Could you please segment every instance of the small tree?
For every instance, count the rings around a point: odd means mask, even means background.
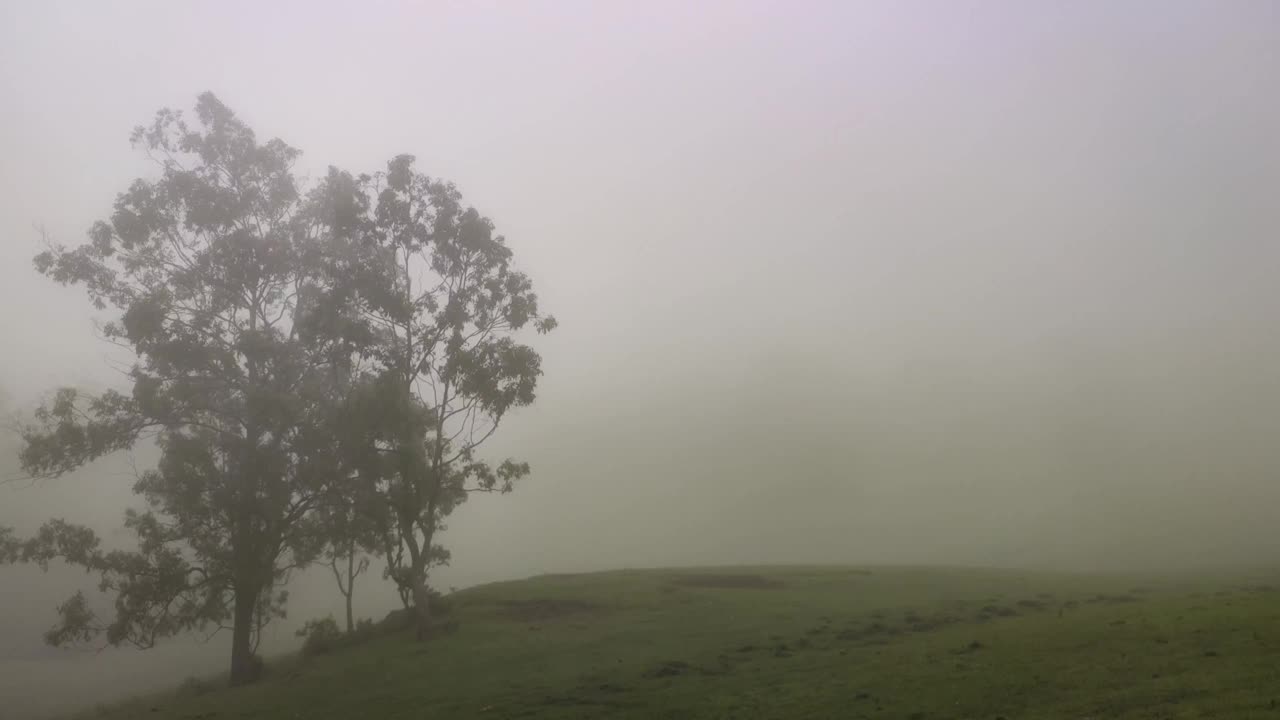
[[[324,556],[345,603],[346,633],[352,633],[355,629],[353,607],[354,589],[357,578],[367,570],[370,562],[370,555],[376,551],[378,540],[376,527],[371,520],[372,513],[360,508],[358,496],[353,493],[338,493],[334,492],[321,506],[319,514],[320,533],[326,540]]]
[[[387,568],[407,606],[411,599],[422,633],[430,622],[428,577],[431,567],[448,562],[448,551],[436,541],[446,518],[471,492],[506,492],[530,470],[528,464],[508,459],[495,466],[477,456],[478,447],[494,434],[509,410],[534,402],[541,357],[515,335],[528,326],[543,334],[556,327],[554,317],[542,315],[529,277],[511,268],[512,252],[487,218],[465,205],[454,185],[415,172],[413,156],[402,155],[388,163],[387,173],[356,178],[333,170],[313,197],[316,217],[324,217],[329,259],[325,309],[317,312],[320,330],[347,343],[370,361],[347,410],[346,449],[376,499],[373,520],[381,527]]]
[[[0,526],[0,566],[14,563],[20,560],[22,556],[22,543],[15,537],[11,528],[4,526]]]
[[[322,458],[328,439],[310,429],[327,409],[331,391],[325,366],[333,354],[297,332],[308,284],[301,198],[291,168],[298,152],[277,139],[260,144],[252,131],[211,94],[203,94],[196,103],[197,126],[189,126],[180,112],[161,110],[152,125],[138,128],[132,137],[160,166],[159,180],[137,180],[117,198],[111,221],[94,224],[87,243],[74,249],[54,247],[35,258],[38,270],[61,284],[83,285],[95,307],[119,313],[103,330],[107,338],[135,351],[131,393],[109,392],[90,397],[71,389],[60,390],[25,430],[20,462],[31,477],[56,477],[112,452],[152,438],[162,454],[156,469],[143,473],[133,489],[145,500],[146,510],[128,512],[125,523],[138,537],[138,550],[104,552],[91,532],[55,520],[26,546],[26,558],[44,562],[56,556],[100,574],[102,588],[115,594],[115,617],[108,622],[97,618],[81,594],[59,607],[61,622],[47,637],[55,643],[89,639],[103,632],[108,643],[151,647],[158,638],[211,625],[232,629],[231,683],[251,681],[257,669],[253,654],[264,623],[282,610],[284,594],[277,592],[291,569],[309,561],[319,548],[311,515],[335,477]]]

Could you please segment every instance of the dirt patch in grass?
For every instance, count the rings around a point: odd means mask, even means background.
[[[698,675],[707,676],[720,674],[717,670],[696,666],[684,661],[676,660],[661,662],[651,668],[642,675],[648,678],[669,678],[690,675]]]
[[[1105,604],[1109,605],[1135,603],[1140,602],[1140,598],[1127,594],[1120,594],[1116,595],[1108,594],[1098,594],[1090,598],[1085,600],[1084,603],[1095,604]]]
[[[846,629],[836,635],[837,640],[850,641],[856,641],[887,634],[891,631],[890,627],[884,623],[879,621],[875,621],[859,629],[855,628]]]
[[[602,612],[604,608],[597,604],[581,600],[563,599],[537,599],[533,600],[506,601],[499,604],[502,609],[502,614],[509,619],[521,622],[544,622]]]
[[[784,582],[758,575],[738,574],[691,574],[675,576],[669,580],[670,584],[686,587],[714,588],[725,589],[774,589],[784,587]]]
[[[980,621],[984,621],[999,617],[1013,617],[1019,614],[1017,610],[1010,606],[998,605],[986,605],[976,614],[976,619]]]
[[[946,613],[941,613],[921,618],[909,625],[908,629],[912,632],[921,633],[934,631],[960,622],[960,618]]]

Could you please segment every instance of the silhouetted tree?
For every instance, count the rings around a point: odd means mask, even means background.
[[[509,410],[533,403],[541,356],[515,337],[526,326],[544,334],[556,326],[554,318],[541,314],[529,277],[511,268],[512,252],[489,220],[464,204],[454,185],[416,173],[411,155],[393,158],[384,174],[355,177],[333,170],[313,195],[315,217],[323,220],[328,273],[326,290],[313,318],[315,331],[345,343],[368,362],[344,415],[348,424],[343,434],[346,457],[361,470],[363,487],[379,501],[368,505],[381,529],[388,575],[395,581],[407,606],[412,601],[421,634],[430,621],[428,576],[431,567],[448,562],[449,552],[436,541],[445,519],[471,492],[506,492],[530,470],[527,464],[509,459],[493,465],[477,456],[478,447],[495,433]]]
[[[345,604],[346,631],[350,633],[355,631],[353,607],[355,580],[368,569],[371,554],[377,552],[379,537],[372,513],[360,507],[362,496],[350,488],[344,487],[328,495],[319,507],[318,518],[320,534],[324,539],[325,547],[323,556],[331,571]]]
[[[0,565],[11,564],[21,559],[22,553],[22,544],[13,534],[12,528],[0,526]]]
[[[137,550],[105,552],[89,530],[53,520],[25,545],[25,559],[44,562],[57,557],[95,572],[115,598],[115,617],[100,620],[80,593],[59,608],[61,622],[46,637],[53,644],[105,635],[106,643],[151,647],[158,638],[213,625],[232,629],[230,678],[233,685],[254,679],[254,651],[264,623],[282,610],[284,595],[279,590],[290,570],[312,560],[323,542],[313,512],[339,475],[325,456],[332,438],[319,429],[332,389],[326,364],[334,355],[297,331],[309,294],[305,260],[308,229],[292,167],[299,152],[275,138],[264,143],[212,94],[203,94],[196,104],[197,125],[189,125],[181,113],[163,109],[149,126],[137,128],[132,140],[160,165],[159,179],[136,181],[117,198],[111,220],[94,224],[87,243],[72,249],[55,246],[35,258],[36,269],[59,283],[84,286],[95,308],[118,313],[103,329],[106,338],[131,348],[138,358],[130,373],[133,390],[88,396],[73,389],[59,390],[25,430],[20,462],[31,477],[54,477],[144,440],[153,439],[161,453],[157,468],[142,474],[134,487],[147,507],[127,512],[125,524],[138,538]]]

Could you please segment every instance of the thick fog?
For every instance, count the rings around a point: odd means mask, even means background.
[[[43,236],[76,245],[130,180],[153,169],[128,143],[129,131],[164,106],[190,109],[198,92],[213,90],[264,138],[278,136],[302,150],[303,173],[316,179],[328,165],[374,172],[396,153],[413,152],[426,172],[452,180],[499,227],[561,329],[536,341],[545,369],[537,402],[510,419],[484,452],[528,459],[534,472],[511,496],[475,498],[451,519],[445,538],[455,562],[435,575],[441,588],[556,571],[725,563],[920,563],[1106,569],[1276,564],[1280,543],[1273,518],[1280,496],[1280,15],[1274,2],[1134,2],[1123,3],[980,2],[770,3],[7,3],[0,7],[0,234],[0,382],[6,415],[24,415],[55,386],[119,387],[131,358],[98,338],[82,291],[57,287],[30,266]],[[18,710],[97,702],[137,686],[137,668],[158,686],[222,665],[221,649],[179,639],[152,654],[51,651],[39,639],[58,602],[93,579],[75,571],[0,569],[0,696],[20,697]],[[143,447],[57,480],[0,486],[0,523],[28,533],[51,515],[89,524],[117,544],[135,470],[154,460]],[[299,622],[340,607],[331,577],[313,571],[294,582],[289,617],[272,640],[281,649]],[[357,615],[381,616],[397,601],[376,575],[357,588]],[[16,438],[5,440],[3,474],[16,473]]]

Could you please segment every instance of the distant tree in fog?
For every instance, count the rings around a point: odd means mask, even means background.
[[[4,526],[0,526],[0,565],[10,564],[16,562],[21,558],[23,544],[13,533],[12,529]]]
[[[530,470],[528,464],[508,459],[492,465],[476,453],[512,409],[532,403],[541,369],[540,355],[517,338],[522,329],[545,333],[557,326],[553,317],[541,313],[531,280],[512,266],[512,251],[487,218],[465,204],[454,185],[415,171],[413,156],[402,155],[389,162],[385,173],[356,177],[333,169],[313,195],[327,262],[326,289],[310,330],[329,337],[328,343],[343,343],[369,362],[354,383],[339,435],[347,463],[359,469],[357,489],[380,532],[387,574],[395,581],[405,605],[414,607],[420,635],[429,629],[429,569],[447,562],[450,554],[438,541],[446,517],[473,492],[506,492]]]
[[[334,577],[345,606],[345,628],[348,633],[354,632],[355,624],[353,607],[356,580],[368,569],[371,555],[378,554],[380,536],[372,518],[374,514],[361,507],[360,503],[366,501],[366,497],[354,491],[348,483],[339,489],[327,495],[318,512],[318,520],[325,545],[323,557]]]

